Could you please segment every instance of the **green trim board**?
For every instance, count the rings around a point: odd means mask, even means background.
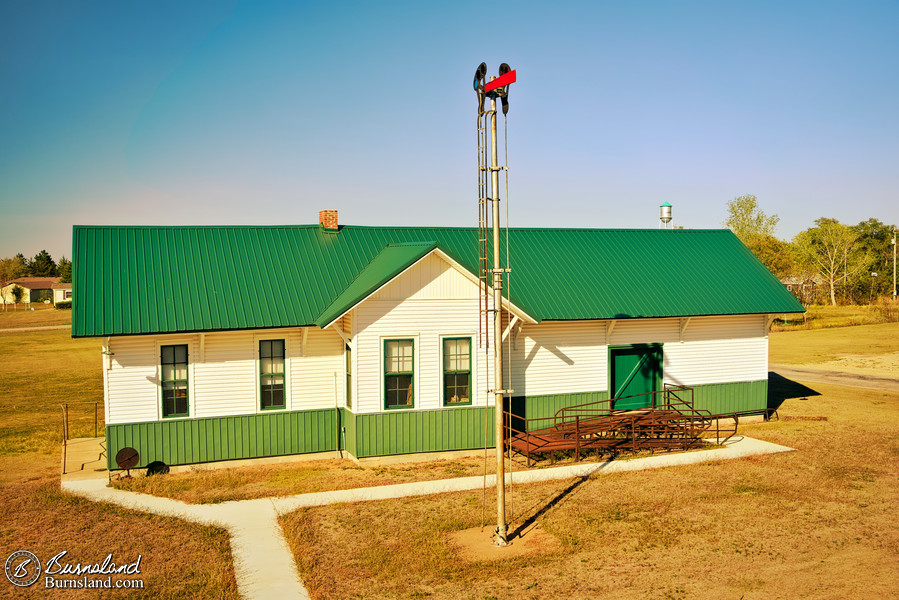
[[[342,226],[337,233],[325,234],[319,225],[203,227],[75,226],[73,232],[73,336],[80,337],[311,326],[363,296],[366,290],[434,246],[470,273],[478,273],[477,228]],[[535,320],[589,320],[803,312],[804,308],[729,230],[632,230],[517,228],[509,230],[509,249],[515,256],[515,281],[509,301]],[[266,290],[267,302],[243,302],[245,297],[256,297],[260,289]]]

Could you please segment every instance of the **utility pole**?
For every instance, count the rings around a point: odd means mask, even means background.
[[[893,300],[895,303],[897,296],[897,271],[896,267],[897,245],[897,236],[896,227],[894,224],[892,234],[893,260]]]
[[[509,272],[509,268],[503,268],[501,263],[500,244],[499,172],[507,167],[498,165],[497,130],[497,98],[501,99],[504,116],[508,110],[508,85],[516,81],[516,72],[503,62],[499,69],[499,77],[492,77],[486,82],[486,64],[482,63],[475,72],[474,87],[479,99],[479,129],[481,125],[481,118],[485,116],[490,120],[490,165],[479,165],[479,169],[489,169],[491,185],[489,199],[492,204],[492,264],[489,269],[491,277],[493,350],[493,391],[495,415],[496,497],[497,519],[494,542],[498,546],[506,546],[508,532],[505,510],[504,417],[504,395],[511,390],[504,390],[502,354],[502,304],[503,274]],[[488,112],[483,110],[486,97],[490,100]],[[479,258],[479,265],[486,265],[486,256]]]

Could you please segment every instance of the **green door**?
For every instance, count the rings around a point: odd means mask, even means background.
[[[647,407],[652,405],[652,395],[648,394],[661,388],[661,368],[662,360],[661,345],[636,345],[610,349],[610,376],[611,398],[620,398],[645,394],[645,395],[614,401],[613,409],[634,409]]]

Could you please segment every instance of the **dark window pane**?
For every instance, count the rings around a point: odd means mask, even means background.
[[[412,406],[412,376],[408,375],[389,375],[386,377],[387,397],[387,406]]]

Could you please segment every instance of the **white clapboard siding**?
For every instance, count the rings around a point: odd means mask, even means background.
[[[515,396],[572,393],[597,391],[606,389],[607,354],[604,342],[605,323],[594,321],[547,321],[536,325],[524,324],[518,333],[507,338],[508,345],[504,348],[504,361],[507,371],[510,352],[512,385]]]
[[[765,380],[768,373],[768,340],[766,336],[766,315],[742,315],[719,317],[701,317],[691,319],[684,333],[684,343],[671,343],[664,346],[663,376],[666,383],[689,385]]]
[[[159,356],[157,354],[156,337],[152,336],[127,337],[111,338],[109,347],[112,354],[109,369],[106,374],[107,424],[153,421],[160,417],[158,375]]]
[[[433,253],[426,256],[417,263],[381,289],[370,299],[381,301],[471,299],[477,298],[478,286],[437,254]]]
[[[287,346],[287,410],[305,410],[335,406],[335,373],[336,377],[336,402],[342,406],[345,398],[344,344],[336,332],[309,328],[304,356],[303,351],[302,329],[292,329],[209,333],[197,334],[186,336],[140,336],[112,338],[109,345],[113,353],[111,367],[106,375],[107,422],[111,424],[161,420],[161,400],[159,384],[159,345],[189,343],[189,396],[190,416],[195,418],[253,414],[260,412],[258,386],[258,339],[284,338]]]
[[[355,311],[356,334],[354,352],[356,392],[355,404],[359,413],[383,411],[383,368],[382,357],[384,340],[394,338],[413,338],[415,351],[414,394],[415,409],[434,409],[442,407],[442,337],[472,337],[472,364],[475,379],[478,383],[474,401],[474,405],[483,405],[486,394],[486,373],[483,365],[484,353],[477,348],[478,305],[476,300],[411,300],[405,302],[371,301],[362,304]]]
[[[293,410],[305,410],[345,406],[345,365],[344,342],[333,329],[323,330],[316,327],[310,327],[306,335],[305,355],[299,356],[302,340],[302,330],[297,330],[291,338],[290,383],[291,402],[289,407]]]
[[[610,338],[611,345],[620,345],[658,343],[664,344],[679,341],[679,319],[673,318],[671,319],[642,319],[620,320],[615,321]]]
[[[484,351],[478,349],[478,286],[441,257],[432,253],[407,270],[354,310],[352,324],[354,344],[353,362],[354,410],[360,413],[381,412],[384,404],[382,352],[384,340],[390,338],[413,338],[415,343],[414,404],[416,409],[436,409],[442,407],[442,337],[472,337],[472,376],[476,384],[472,405],[484,405],[487,387]]]
[[[765,335],[766,318],[763,314],[712,317],[693,317],[684,329],[684,342],[680,343],[680,331],[684,320],[680,318],[617,320],[608,339],[612,345],[649,344],[663,344],[663,376],[666,383],[689,385],[763,380],[767,378],[767,339]],[[608,347],[606,343],[608,322],[558,322],[548,321],[535,325],[524,325],[510,336],[511,348],[505,350],[504,362],[508,368],[510,351],[512,380],[515,395],[536,395],[586,392],[608,389]]]
[[[256,372],[257,345],[254,340],[254,331],[241,331],[239,332],[209,333],[204,335],[205,361],[194,363],[194,374],[193,417],[208,417],[253,414],[257,412]]]

